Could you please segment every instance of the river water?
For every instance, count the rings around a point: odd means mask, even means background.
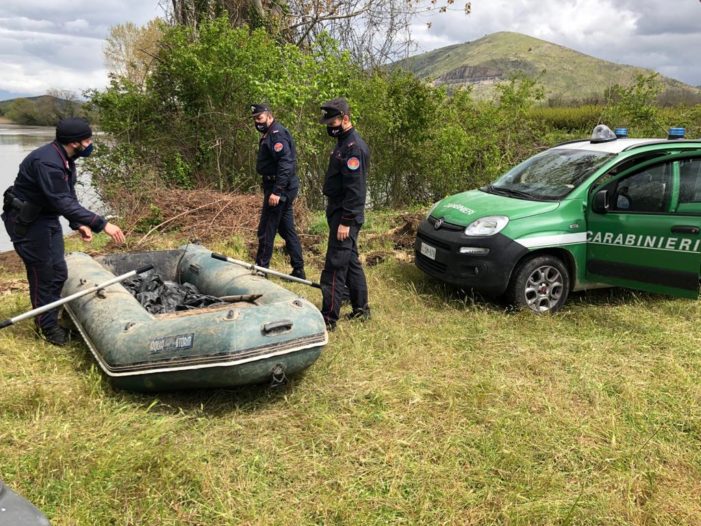
[[[19,165],[29,152],[40,146],[53,140],[55,133],[55,128],[49,127],[24,126],[11,124],[0,123],[0,196],[9,185],[13,184],[17,174]],[[103,207],[96,195],[90,183],[90,176],[81,169],[81,161],[77,161],[79,178],[76,190],[79,199],[83,205],[99,213]],[[3,226],[0,221],[0,252],[12,250],[12,244]],[[61,222],[66,233],[72,232],[68,226],[68,222],[62,218]]]

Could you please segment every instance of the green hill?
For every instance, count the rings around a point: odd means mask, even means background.
[[[652,70],[614,63],[592,57],[565,47],[518,33],[508,32],[497,32],[472,42],[448,46],[399,61],[394,66],[406,69],[439,85],[445,85],[450,89],[470,85],[477,97],[486,97],[492,93],[496,83],[508,79],[517,71],[539,79],[545,89],[546,97],[564,100],[579,100],[601,96],[607,88],[615,84],[630,85],[639,74],[651,74]],[[701,98],[700,89],[666,77],[660,77],[665,87],[665,97],[680,101],[698,102]]]
[[[55,125],[57,121],[63,117],[80,114],[83,101],[69,100],[51,95],[42,95],[33,97],[17,98],[8,100],[0,101],[0,115],[17,124],[28,125]]]
[[[40,103],[46,103],[63,107],[67,106],[73,103],[73,102],[50,95],[39,95],[41,96],[21,97],[0,101],[0,113],[4,113],[13,103],[19,100],[26,100],[35,104]]]

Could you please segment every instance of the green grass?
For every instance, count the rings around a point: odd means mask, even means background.
[[[389,261],[367,269],[373,315],[371,323],[342,322],[318,361],[303,375],[281,389],[255,388],[144,395],[112,390],[82,342],[58,349],[35,338],[29,321],[0,332],[0,474],[7,484],[35,503],[57,525],[388,524],[592,524],[701,524],[701,386],[700,303],[620,290],[574,294],[563,312],[553,317],[508,312],[500,305],[454,291],[424,276],[412,264]],[[29,308],[25,294],[3,296],[0,319]],[[241,257],[245,250],[240,238],[211,246]],[[294,290],[320,305],[317,290],[293,285]],[[375,232],[392,224],[387,215],[372,217]],[[288,269],[279,252],[273,260],[277,269]],[[319,268],[309,267],[313,278],[318,278]],[[170,237],[161,244],[178,245]]]

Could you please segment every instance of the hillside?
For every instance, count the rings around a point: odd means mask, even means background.
[[[42,95],[33,97],[17,98],[0,101],[0,116],[8,120],[17,124],[28,125],[53,125],[61,118],[65,116],[74,115],[78,114],[83,102],[76,100],[69,100],[50,95]]]
[[[67,106],[71,104],[83,104],[78,101],[71,101],[50,95],[39,95],[41,96],[23,97],[15,98],[4,100],[0,100],[0,114],[4,113],[9,107],[13,103],[18,100],[26,100],[36,104],[37,103],[47,103],[61,107]]]
[[[632,66],[617,64],[596,58],[550,42],[513,32],[501,32],[488,35],[476,41],[448,46],[399,61],[394,65],[413,72],[420,77],[428,79],[437,85],[445,85],[451,88],[471,85],[478,98],[492,94],[496,83],[508,79],[518,71],[539,79],[544,87],[547,98],[582,99],[602,94],[606,88],[614,84],[630,85],[638,74],[651,74],[651,70]],[[678,99],[700,99],[701,95],[700,89],[666,77],[661,77],[667,93]]]

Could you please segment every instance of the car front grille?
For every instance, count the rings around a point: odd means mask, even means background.
[[[422,270],[429,273],[436,273],[441,274],[445,273],[447,269],[447,265],[430,259],[423,255],[417,252],[416,257],[416,262],[418,267]]]

